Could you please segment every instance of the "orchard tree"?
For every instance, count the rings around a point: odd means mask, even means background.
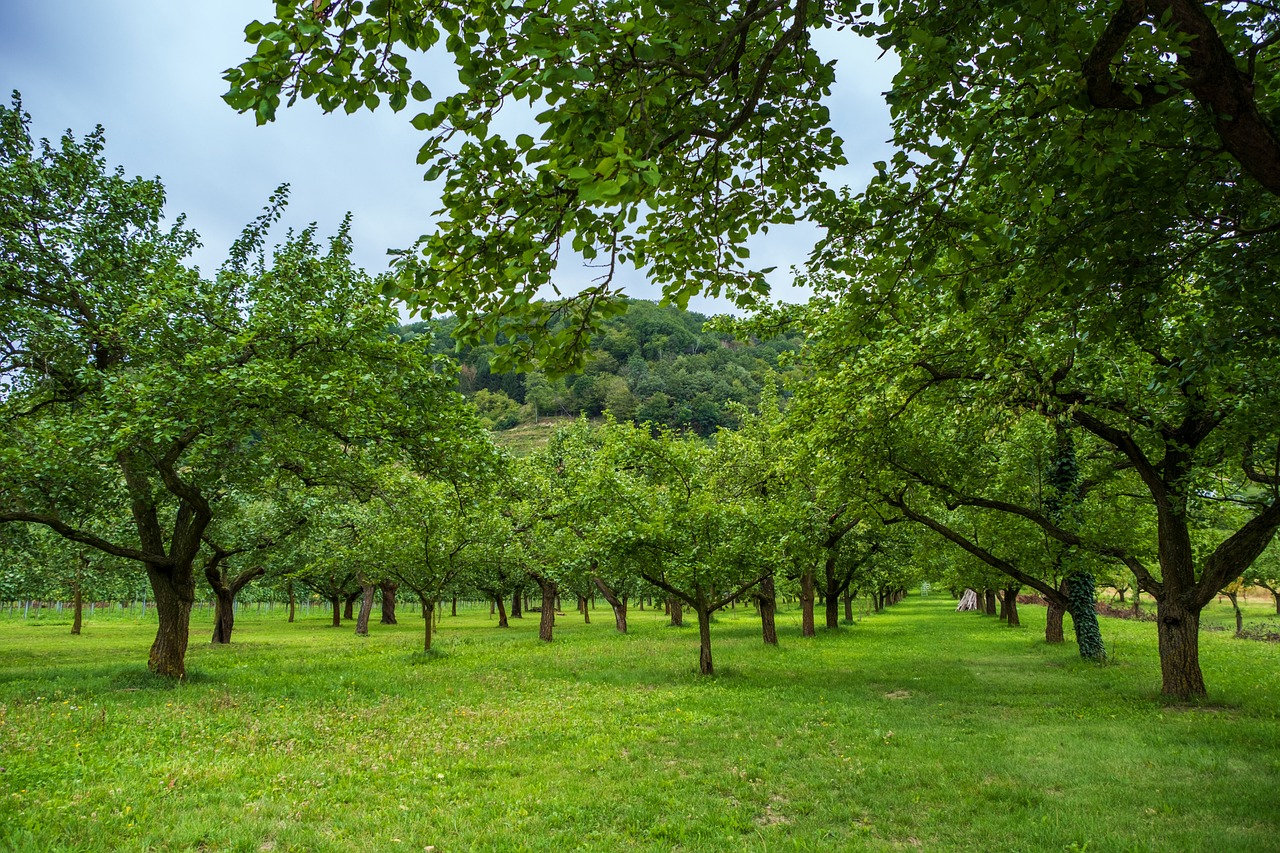
[[[503,533],[501,515],[497,512],[484,484],[475,482],[465,484],[427,481],[413,475],[401,475],[388,483],[375,503],[370,538],[377,542],[377,554],[386,574],[418,597],[425,625],[424,652],[430,652],[435,605],[449,592],[472,586],[471,579],[490,554],[490,549]]]
[[[716,481],[714,458],[699,439],[662,432],[652,436],[647,429],[620,423],[611,437],[609,453],[613,456],[619,477],[617,513],[611,518],[618,548],[634,560],[642,579],[692,609],[698,617],[700,646],[699,671],[706,676],[714,674],[710,630],[711,615],[741,598],[772,573],[773,567],[759,561],[761,520],[748,501]]]
[[[157,181],[130,180],[104,166],[101,130],[79,141],[68,133],[58,145],[32,142],[19,103],[0,113],[0,249],[5,271],[0,287],[0,523],[40,524],[66,538],[144,567],[160,620],[148,667],[159,675],[182,678],[196,583],[195,562],[231,488],[282,471],[309,482],[339,475],[370,457],[408,455],[417,467],[466,465],[446,436],[470,429],[446,369],[414,344],[403,345],[385,333],[396,317],[370,280],[351,266],[347,226],[324,247],[310,229],[292,236],[268,258],[262,250],[266,230],[280,213],[280,199],[242,237],[212,280],[182,265],[197,237],[179,224],[162,229],[163,190]],[[77,482],[93,482],[93,498],[129,507],[129,535],[87,521]]]

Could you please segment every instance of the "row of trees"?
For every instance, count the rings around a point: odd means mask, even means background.
[[[399,260],[398,295],[429,310],[456,313],[464,341],[506,340],[499,359],[543,362],[552,370],[581,362],[586,335],[620,307],[610,271],[627,262],[642,270],[678,305],[694,293],[729,294],[741,307],[762,308],[766,271],[748,267],[747,236],[807,213],[827,229],[810,268],[816,299],[802,310],[762,311],[757,331],[792,325],[810,338],[810,379],[797,392],[813,444],[857,481],[864,500],[934,532],[1020,584],[1033,554],[1082,579],[1093,560],[1122,564],[1157,604],[1164,692],[1180,698],[1205,694],[1196,641],[1200,611],[1223,586],[1249,570],[1280,528],[1280,425],[1277,420],[1280,320],[1274,284],[1280,237],[1279,20],[1268,3],[1177,0],[1047,6],[1037,0],[985,5],[945,0],[618,3],[608,4],[315,4],[284,0],[272,20],[249,24],[255,55],[228,73],[228,104],[268,122],[283,99],[312,98],[325,110],[422,106],[413,124],[428,135],[420,155],[429,179],[443,177],[444,218]],[[894,54],[901,68],[889,93],[895,151],[861,194],[834,193],[821,178],[845,159],[824,103],[840,63],[820,57],[810,34],[835,27]],[[533,295],[553,280],[565,245],[606,270],[591,288],[556,302],[536,303]],[[410,56],[439,40],[459,68],[460,91],[438,97],[413,77]],[[492,118],[511,101],[537,114],[533,133],[493,133]]]

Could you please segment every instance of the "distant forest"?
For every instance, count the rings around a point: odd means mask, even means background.
[[[620,420],[647,421],[707,436],[720,427],[736,427],[735,403],[754,409],[767,376],[780,372],[779,355],[799,349],[800,336],[781,336],[765,341],[742,342],[727,334],[704,330],[706,315],[644,300],[632,300],[624,314],[606,321],[591,342],[589,360],[582,373],[552,380],[542,373],[490,372],[491,346],[467,347],[458,352],[450,335],[455,321],[450,317],[400,326],[397,333],[405,340],[428,334],[433,335],[432,350],[450,355],[459,362],[459,390],[473,401],[490,429],[503,430],[547,416],[564,415],[596,417],[607,411]]]

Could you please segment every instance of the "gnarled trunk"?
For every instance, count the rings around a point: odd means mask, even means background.
[[[800,598],[802,609],[802,636],[811,637],[816,636],[814,616],[815,592],[815,580],[812,570],[806,570],[801,576],[801,587]]]
[[[357,636],[368,636],[368,625],[373,606],[375,587],[372,583],[361,584],[360,598],[361,602],[355,632]]]
[[[194,602],[194,573],[191,563],[169,567],[147,564],[147,572],[151,584],[158,620],[157,635],[149,654],[148,667],[151,672],[166,677],[180,679],[185,677],[185,655],[189,638],[190,613]]]
[[[421,607],[424,624],[424,653],[430,652],[432,645],[433,617],[434,613],[434,601],[426,598],[421,598]]]
[[[1017,603],[1018,587],[1007,587],[1004,592],[1004,616],[1007,622],[1010,627],[1020,627],[1020,619],[1017,607]]]
[[[1157,600],[1157,634],[1162,676],[1162,694],[1180,698],[1192,698],[1206,695],[1206,690],[1198,659],[1198,636],[1200,615],[1199,611],[1185,607],[1175,601]]]
[[[396,593],[398,589],[398,584],[384,580],[377,585],[381,593],[381,624],[392,625],[398,624],[396,617]]]
[[[774,579],[772,575],[767,575],[761,580],[756,598],[762,629],[763,643],[777,646],[778,640],[775,623],[776,599]]]
[[[224,586],[214,588],[215,600],[211,644],[229,644],[234,624],[234,600],[229,589]]]
[[[710,612],[705,608],[697,608],[699,628],[700,645],[699,670],[702,675],[714,675],[711,650],[710,627]]]
[[[536,578],[542,592],[542,606],[540,616],[539,639],[545,642],[551,642],[553,638],[553,632],[557,595],[557,586],[555,582],[548,579]]]
[[[620,596],[598,577],[592,580],[613,610],[615,617],[615,626],[617,631],[621,633],[627,633],[627,601],[625,596]]]

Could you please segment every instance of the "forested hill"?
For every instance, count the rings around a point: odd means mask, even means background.
[[[709,436],[717,427],[737,425],[731,402],[754,407],[767,375],[778,370],[778,355],[799,348],[800,337],[780,337],[766,341],[743,343],[728,335],[703,330],[707,316],[642,300],[632,300],[625,313],[608,321],[591,342],[591,356],[582,374],[551,380],[541,373],[490,373],[491,347],[468,347],[457,353],[450,335],[454,320],[446,318],[399,327],[402,340],[431,333],[434,351],[448,353],[460,361],[459,389],[474,401],[483,418],[496,430],[504,430],[551,415],[601,415],[606,409],[618,418],[652,422]]]

